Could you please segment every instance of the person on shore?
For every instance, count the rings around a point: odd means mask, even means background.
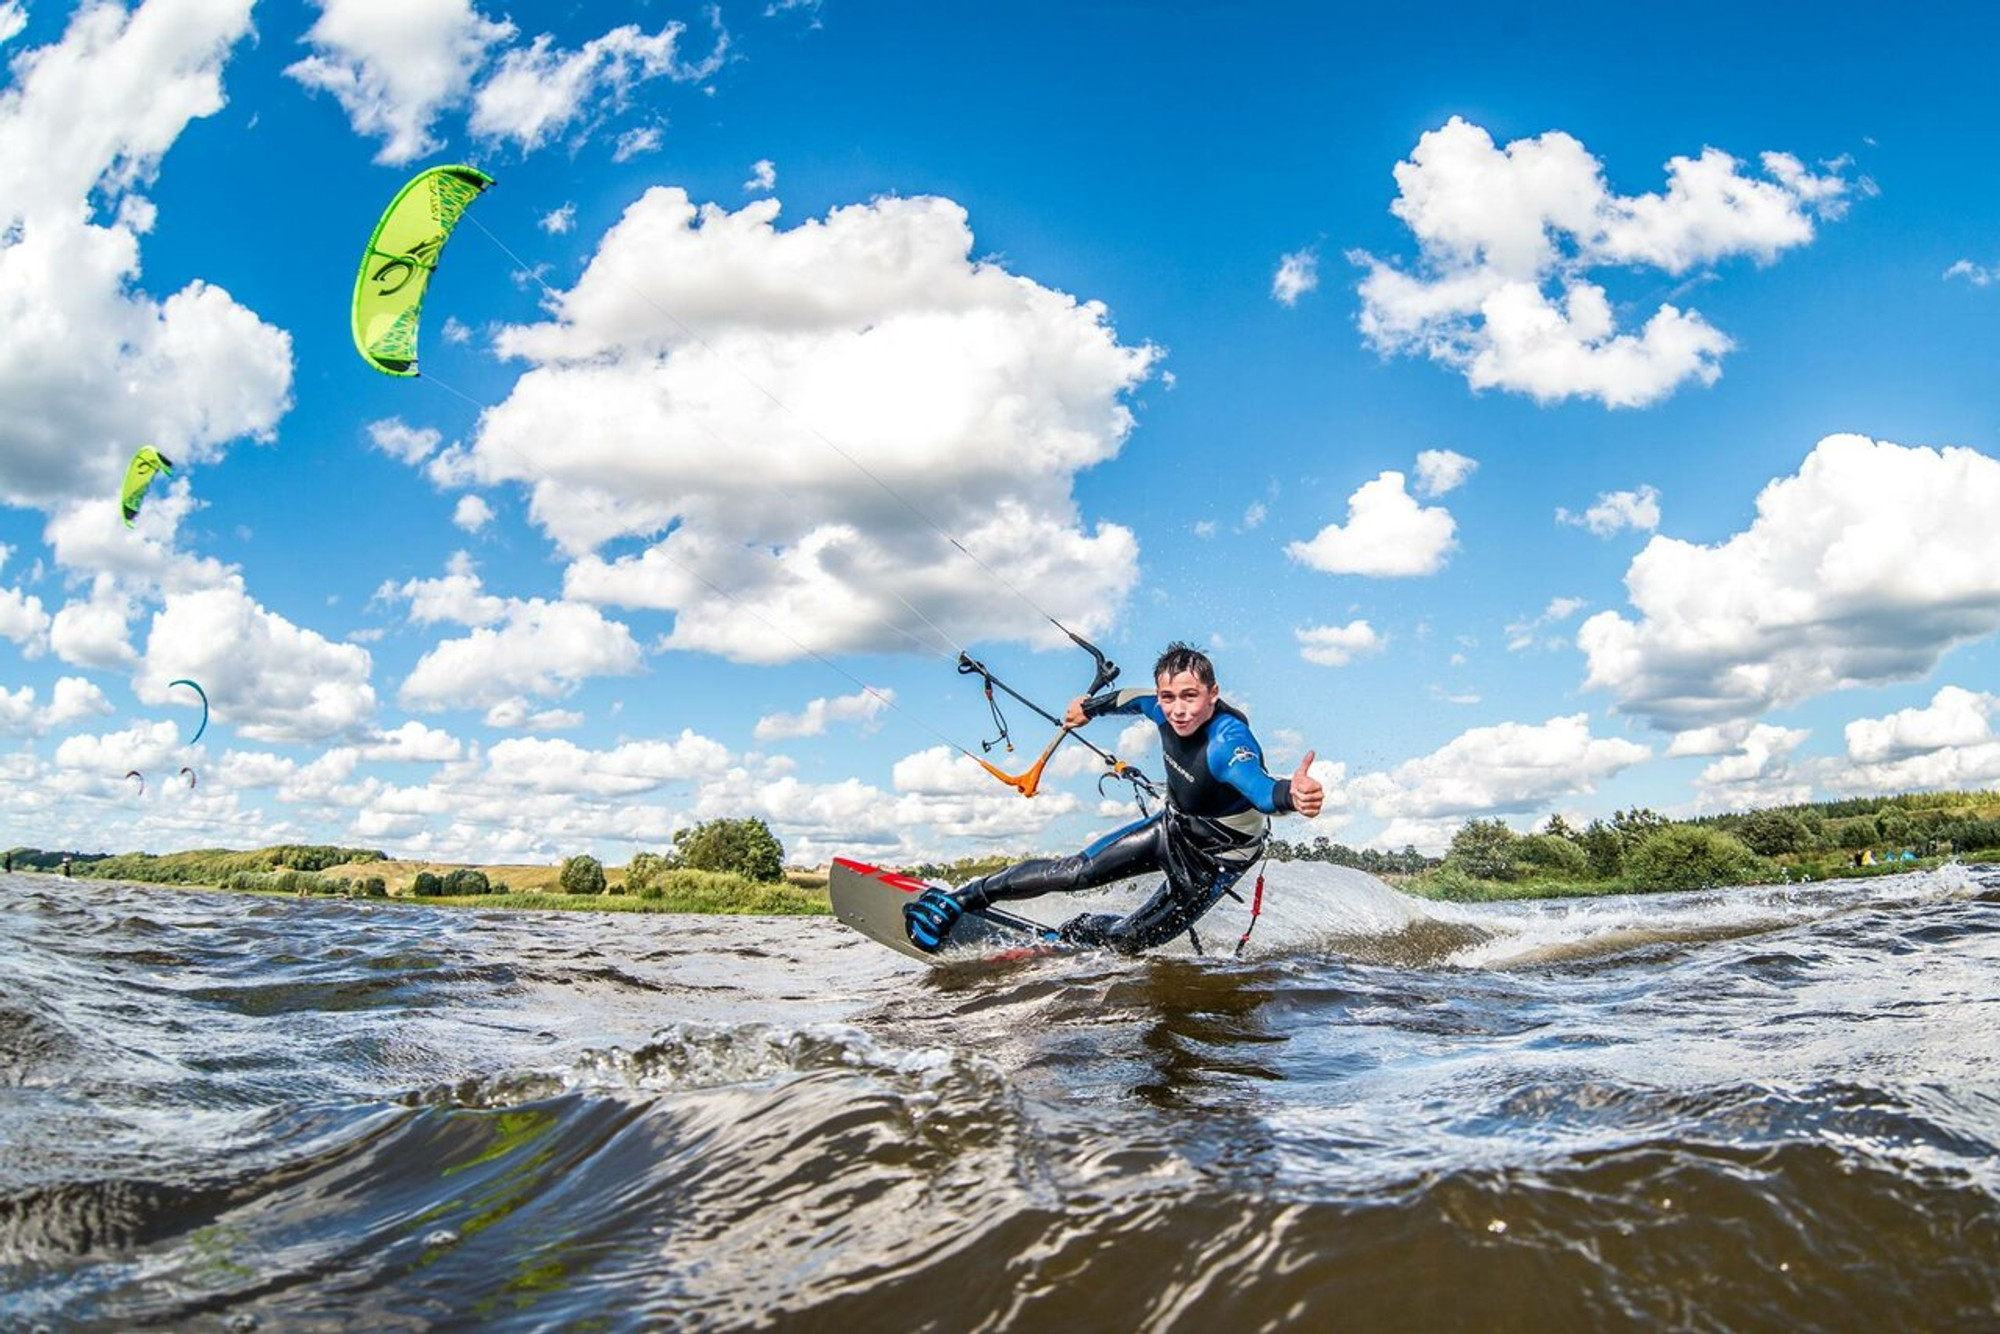
[[[1154,664],[1154,688],[1111,691],[1070,702],[1064,726],[1077,729],[1096,717],[1140,713],[1159,726],[1169,789],[1161,811],[1108,834],[1073,856],[1024,861],[951,890],[933,887],[904,908],[906,932],[914,945],[930,953],[942,948],[963,913],[992,903],[1097,887],[1133,876],[1164,871],[1166,882],[1140,907],[1129,915],[1082,914],[1059,928],[1064,941],[1136,953],[1159,945],[1192,928],[1262,856],[1272,814],[1296,813],[1314,819],[1323,807],[1323,786],[1309,774],[1315,755],[1309,750],[1290,779],[1275,779],[1265,770],[1262,750],[1243,712],[1222,701],[1211,659],[1190,645],[1175,641]]]

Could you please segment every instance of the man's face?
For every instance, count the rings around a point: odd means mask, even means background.
[[[1178,736],[1189,736],[1209,721],[1214,714],[1219,700],[1219,687],[1204,685],[1192,672],[1182,671],[1170,677],[1162,675],[1156,679],[1156,698],[1169,724]]]

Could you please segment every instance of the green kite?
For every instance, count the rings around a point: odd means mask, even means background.
[[[128,466],[121,491],[121,504],[124,526],[131,529],[147,492],[155,475],[172,476],[172,462],[150,445],[135,452]]]
[[[495,181],[469,165],[449,165],[424,170],[405,184],[383,214],[368,243],[355,286],[352,307],[352,329],[358,351],[376,369],[393,376],[410,377],[417,375],[417,332],[422,301],[446,242],[469,204]]]

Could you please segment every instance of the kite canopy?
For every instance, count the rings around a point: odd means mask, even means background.
[[[352,327],[357,349],[370,364],[386,374],[405,377],[417,375],[417,332],[422,301],[444,246],[467,206],[495,181],[469,165],[434,167],[418,174],[401,189],[378,222],[364,255],[353,296]]]
[[[175,685],[186,686],[194,690],[201,700],[203,713],[200,724],[186,744],[191,745],[198,741],[207,726],[209,718],[209,705],[205,692],[201,686],[192,680],[178,679],[169,683],[170,687]]]
[[[136,779],[138,782],[138,795],[143,795],[145,790],[145,781],[143,776],[138,770],[128,770],[124,777],[127,779]]]
[[[155,475],[172,476],[172,462],[150,445],[136,451],[129,464],[121,490],[121,506],[124,526],[131,528]]]
[[[186,787],[191,790],[197,786],[197,777],[195,772],[191,767],[183,766],[179,771],[179,776],[186,778]]]

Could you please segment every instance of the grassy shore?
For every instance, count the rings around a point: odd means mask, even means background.
[[[1417,897],[1456,902],[1484,902],[1541,899],[1599,897],[1666,892],[1674,888],[1639,882],[1628,878],[1586,879],[1551,876],[1524,877],[1508,881],[1468,877],[1448,865],[1413,875],[1385,877],[1398,889]],[[2000,861],[2000,850],[1985,850],[1960,856],[1937,856],[1906,861],[1887,861],[1855,867],[1845,855],[1821,855],[1773,860],[1769,874],[1712,887],[1771,885],[1804,885],[1890,876],[1934,869],[1947,864],[1982,865]]]
[[[626,867],[606,868],[606,893],[574,894],[560,892],[560,866],[521,864],[485,865],[385,859],[364,855],[341,861],[319,860],[313,870],[299,869],[281,848],[244,851],[208,850],[153,856],[135,854],[75,863],[71,880],[97,879],[288,898],[330,897],[386,904],[416,904],[451,908],[772,915],[828,915],[831,911],[823,872],[789,871],[780,882],[754,882],[736,874],[682,869],[670,871],[636,892],[628,893]],[[415,895],[412,888],[420,872],[442,877],[468,867],[484,873],[494,892],[471,895]]]

